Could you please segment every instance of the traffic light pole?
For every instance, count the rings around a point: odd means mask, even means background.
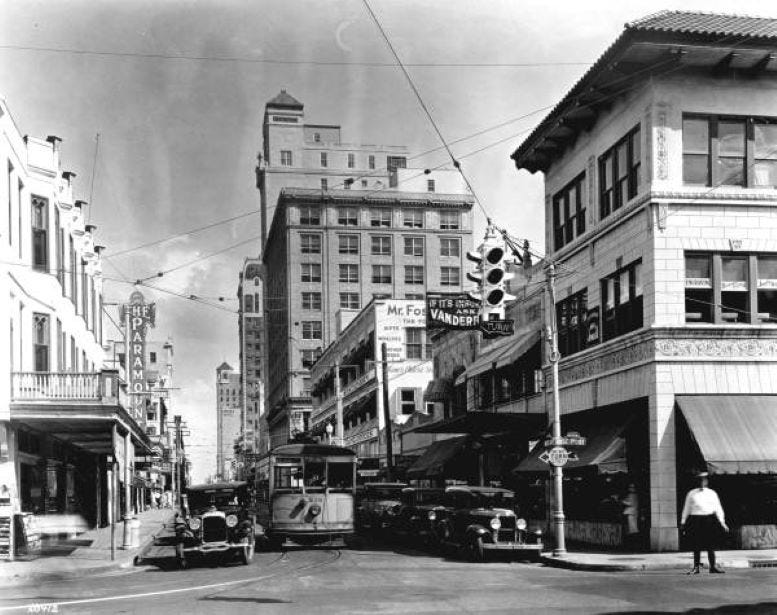
[[[560,357],[558,349],[558,335],[555,304],[555,284],[556,274],[554,265],[550,263],[547,270],[547,285],[549,300],[547,336],[549,347],[549,359],[551,364],[552,382],[552,437],[554,447],[562,444],[561,427],[561,419],[558,380],[558,364]],[[561,465],[554,465],[552,469],[554,496],[553,516],[555,539],[554,557],[562,557],[566,555],[565,540],[565,518],[563,506],[563,469]]]

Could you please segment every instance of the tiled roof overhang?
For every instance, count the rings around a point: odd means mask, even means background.
[[[617,98],[653,76],[667,75],[682,70],[705,70],[718,75],[734,74],[754,78],[766,73],[777,75],[777,20],[772,19],[717,15],[676,11],[665,11],[625,25],[625,30],[573,87],[511,156],[517,167],[531,172],[546,171],[552,162],[585,131],[590,130],[603,112],[609,109]]]

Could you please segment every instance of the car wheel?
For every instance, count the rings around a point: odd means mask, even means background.
[[[469,557],[472,562],[480,563],[485,561],[485,550],[482,536],[472,536],[468,543],[468,551]]]
[[[239,557],[240,561],[243,565],[247,565],[251,563],[253,559],[255,550],[255,541],[253,533],[248,537],[248,542],[240,549],[239,553]]]
[[[184,570],[188,568],[188,563],[185,555],[183,542],[177,543],[175,548],[176,552],[176,556],[177,564],[179,569]]]

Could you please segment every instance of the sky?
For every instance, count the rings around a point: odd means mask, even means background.
[[[0,6],[0,89],[22,134],[62,137],[63,169],[74,171],[77,196],[90,202],[88,214],[105,249],[104,269],[106,303],[126,302],[135,280],[147,278],[159,289],[141,288],[146,298],[157,303],[157,322],[152,339],[172,338],[175,347],[172,413],[182,414],[192,431],[186,446],[193,462],[193,480],[202,481],[215,470],[215,369],[223,360],[238,367],[237,282],[242,259],[259,253],[259,199],[254,172],[265,103],[283,88],[305,105],[306,122],[342,125],[344,142],[407,145],[412,156],[441,146],[439,139],[398,67],[362,0],[203,0],[199,1],[157,0],[4,0]],[[535,0],[368,0],[467,176],[485,210],[499,224],[543,251],[543,175],[517,171],[508,156],[622,31],[624,23],[664,9],[691,10],[777,17],[777,3],[748,0],[733,3],[716,0],[663,2],[598,0],[584,2]],[[432,167],[448,162],[440,150],[411,161],[409,166]],[[182,233],[236,216],[241,218],[195,233]],[[476,211],[476,236],[485,227],[485,213]],[[108,338],[117,339],[120,332],[106,322]],[[173,237],[144,249],[134,248]],[[153,279],[157,272],[180,268]],[[196,302],[175,295],[201,297]]]

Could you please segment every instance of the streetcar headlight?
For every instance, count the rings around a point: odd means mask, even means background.
[[[517,519],[516,524],[517,529],[521,530],[525,530],[527,527],[527,523],[525,519],[521,518]]]
[[[317,504],[313,504],[315,505],[311,505],[309,509],[309,513],[313,516],[318,516],[321,512],[321,507]]]
[[[431,522],[432,521],[436,520],[436,512],[432,510],[428,512],[428,518]]]
[[[499,518],[495,517],[490,520],[489,524],[492,530],[499,530],[501,527],[501,522]]]
[[[193,530],[199,530],[201,526],[201,519],[198,517],[194,517],[189,520],[189,527]]]
[[[238,519],[236,515],[232,514],[228,515],[227,514],[225,521],[227,526],[231,528],[236,526],[238,522]]]

